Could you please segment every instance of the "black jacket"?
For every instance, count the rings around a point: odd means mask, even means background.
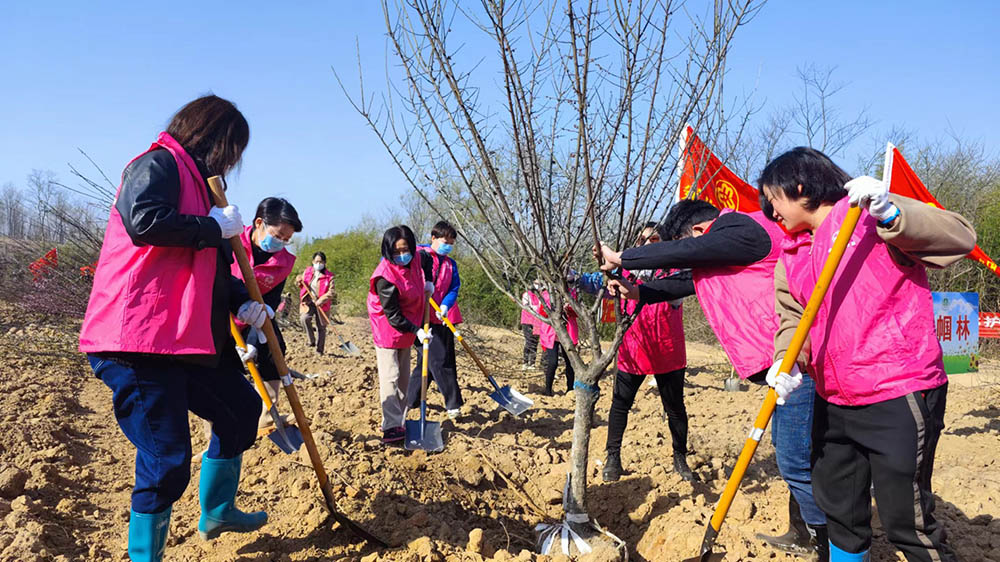
[[[626,250],[621,254],[622,268],[630,270],[653,269],[684,269],[704,267],[743,266],[755,263],[767,257],[771,250],[771,240],[764,228],[747,215],[739,213],[728,213],[713,221],[710,231],[700,236],[649,244]],[[640,286],[640,302],[648,304],[689,296],[695,292],[692,278],[688,275],[654,280]]]
[[[195,249],[218,248],[218,258],[213,287],[211,326],[216,353],[212,355],[186,355],[173,357],[203,365],[217,366],[224,353],[230,360],[236,357],[229,328],[229,313],[235,314],[240,306],[250,298],[242,281],[230,274],[234,256],[229,241],[222,238],[221,230],[216,220],[203,216],[183,215],[178,212],[180,185],[179,173],[173,156],[163,148],[145,154],[133,162],[124,172],[122,186],[115,204],[126,231],[134,244],[191,248]],[[203,179],[208,179],[207,171],[200,168]]]

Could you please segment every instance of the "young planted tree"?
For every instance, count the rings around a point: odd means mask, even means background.
[[[515,303],[536,277],[543,281],[551,298],[541,319],[553,327],[577,374],[571,470],[563,503],[566,526],[586,541],[600,534],[586,510],[588,446],[600,378],[613,360],[624,333],[634,318],[619,309],[611,345],[602,347],[598,333],[598,303],[587,307],[565,282],[571,265],[593,265],[590,249],[600,238],[620,246],[632,240],[634,226],[663,214],[674,195],[677,147],[684,125],[690,122],[707,138],[721,125],[721,87],[725,60],[735,33],[760,7],[752,0],[717,2],[701,14],[692,7],[668,1],[536,2],[485,0],[475,4],[433,0],[403,0],[383,6],[391,62],[387,86],[378,97],[368,93],[360,77],[357,93],[345,93],[387,149],[408,183],[434,211],[452,221],[494,285]],[[574,345],[567,330],[566,314],[575,314],[580,324],[581,344]]]

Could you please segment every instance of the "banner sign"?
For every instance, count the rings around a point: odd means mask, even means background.
[[[992,312],[980,312],[979,319],[979,338],[1000,338],[1000,313]]]
[[[979,293],[939,292],[932,292],[936,332],[938,340],[941,345],[946,373],[951,374],[978,371],[979,307]]]

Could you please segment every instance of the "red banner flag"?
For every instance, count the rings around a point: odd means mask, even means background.
[[[32,273],[34,281],[38,281],[47,273],[58,265],[58,260],[57,249],[53,248],[47,252],[40,258],[28,265],[28,268]]]
[[[980,312],[979,317],[979,338],[1000,338],[1000,313],[990,312]]]
[[[721,209],[728,208],[747,213],[761,210],[759,203],[757,190],[729,169],[709,150],[695,133],[692,127],[688,124],[680,148],[680,184],[678,192],[678,199],[702,199]]]
[[[888,142],[885,157],[885,170],[882,178],[888,178],[890,192],[916,199],[943,209],[943,207],[929,191],[905,160],[897,148]],[[966,257],[980,263],[1000,277],[1000,271],[995,263],[978,245]]]

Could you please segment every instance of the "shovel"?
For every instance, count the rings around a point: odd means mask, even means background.
[[[316,304],[316,308],[321,316],[325,324],[332,329],[334,333],[338,338],[340,342],[340,349],[346,354],[350,356],[360,356],[361,354],[360,350],[352,343],[344,339],[330,321],[322,307]],[[311,288],[305,283],[301,283],[301,286],[307,290],[308,294],[315,304],[317,299]]]
[[[533,405],[533,401],[507,385],[500,387],[484,365],[472,350],[463,337],[450,320],[443,314],[442,320],[454,334],[456,338],[462,345],[464,349],[472,358],[479,368],[486,376],[494,390],[489,396],[501,406],[515,417],[527,410]],[[429,299],[430,304],[436,312],[440,313],[440,307],[433,299]]]
[[[440,422],[426,422],[426,394],[428,383],[429,342],[425,341],[422,345],[422,366],[420,412],[420,420],[406,420],[405,425],[405,438],[404,447],[408,450],[424,450],[430,452],[438,452],[443,450],[444,446]],[[423,328],[425,332],[429,332],[429,322],[430,308],[425,304]]]
[[[319,483],[326,507],[333,519],[359,537],[385,548],[387,544],[338,511],[329,479],[322,462],[296,389],[271,321],[265,321],[262,328],[267,339],[267,343],[287,396]],[[252,299],[263,304],[262,295],[244,247],[238,235],[230,238],[234,255],[238,263],[247,289]],[[221,176],[213,176],[207,179],[216,206],[224,207],[228,205],[224,184]]]
[[[258,370],[255,362],[251,360],[244,363],[251,375],[258,391],[274,423],[275,430],[268,434],[268,438],[272,441],[286,454],[292,454],[300,448],[303,442],[301,433],[296,426],[285,426],[275,404],[271,401],[270,396]],[[246,348],[246,344],[231,314],[230,317],[230,325],[231,333],[238,347]]]
[[[721,559],[721,554],[713,554],[712,547],[745,473],[776,406],[777,395],[774,389],[770,388],[742,450],[713,515],[707,526],[699,557],[687,558],[683,562],[707,562]],[[860,216],[860,207],[852,207],[848,211],[839,231],[833,247],[825,263],[788,348],[780,366],[779,372],[788,373],[797,359],[818,310],[830,285]]]

